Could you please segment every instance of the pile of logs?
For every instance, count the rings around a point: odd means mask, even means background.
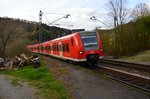
[[[29,57],[24,54],[19,54],[21,55],[16,55],[15,57],[11,59],[6,59],[4,62],[4,59],[0,58],[0,70],[14,69],[18,69],[18,68],[34,63],[32,62],[36,59],[40,60],[38,59],[40,58],[36,55],[32,56]]]

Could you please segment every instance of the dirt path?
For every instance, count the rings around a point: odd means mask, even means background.
[[[42,99],[37,95],[37,91],[33,88],[31,88],[30,85],[29,87],[27,83],[18,81],[17,79],[9,77],[4,75],[0,75],[0,99]]]
[[[110,81],[112,80],[107,80],[102,77],[98,76],[96,76],[96,74],[88,72],[85,70],[83,70],[77,66],[72,65],[62,61],[56,60],[58,59],[45,58],[46,61],[47,59],[47,64],[48,68],[52,71],[55,76],[58,79],[65,83],[65,84],[71,92],[73,97],[73,99],[150,99],[150,96],[147,95],[139,91],[138,91],[131,87],[128,87],[124,84],[118,82]]]

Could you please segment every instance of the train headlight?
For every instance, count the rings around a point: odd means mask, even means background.
[[[83,51],[78,52],[81,54],[82,54],[85,52]]]
[[[103,50],[101,47],[100,51],[102,52]]]

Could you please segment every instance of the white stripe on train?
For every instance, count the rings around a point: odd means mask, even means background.
[[[56,55],[43,53],[39,53],[41,54],[48,55],[58,58],[60,58],[64,60],[70,60],[78,62],[84,62],[88,60],[86,59],[75,59],[62,56],[63,57]],[[100,56],[99,59],[103,58],[103,56]]]

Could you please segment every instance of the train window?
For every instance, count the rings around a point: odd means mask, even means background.
[[[98,40],[96,32],[87,33],[89,32],[85,33],[80,33],[80,34],[82,41],[82,42],[84,46],[85,50],[94,50],[99,48],[98,45]]]
[[[58,51],[61,51],[60,45],[58,45]]]
[[[47,50],[47,46],[45,46],[45,50]]]
[[[56,47],[57,47],[57,52],[59,49],[58,48],[58,44]]]
[[[44,46],[41,46],[41,50],[44,50]]]
[[[72,39],[71,37],[71,41],[72,47],[74,44],[73,37]]]
[[[48,46],[48,49],[51,50],[51,46]]]
[[[47,46],[47,50],[49,50],[49,48],[51,47]]]
[[[63,44],[63,52],[67,51],[65,49],[65,44]]]
[[[66,52],[69,52],[69,44],[66,44]]]
[[[56,46],[54,46],[54,51],[56,51]]]
[[[43,50],[43,46],[41,46],[41,50]]]
[[[41,50],[41,46],[39,46],[39,50]]]
[[[55,45],[55,51],[57,51],[57,47]]]
[[[37,50],[39,50],[39,46],[38,45]]]

